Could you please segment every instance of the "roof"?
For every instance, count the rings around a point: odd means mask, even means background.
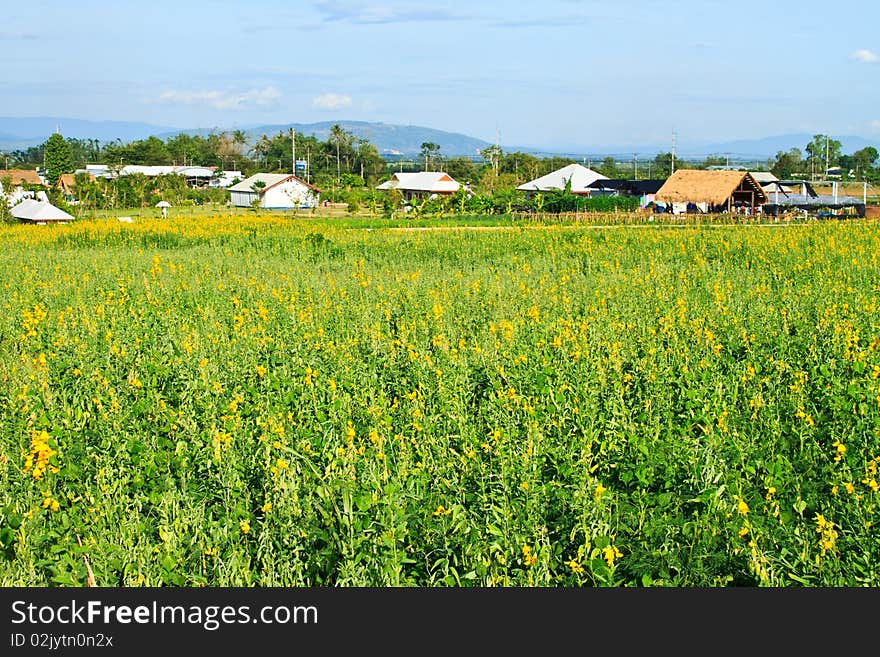
[[[651,179],[629,180],[600,178],[591,183],[589,187],[593,189],[616,190],[635,195],[655,194],[662,186],[665,181],[662,179]]]
[[[13,207],[9,212],[15,217],[21,220],[30,221],[63,221],[72,220],[74,217],[50,203],[26,199]]]
[[[764,185],[767,183],[777,181],[778,179],[772,172],[766,171],[750,171],[751,175],[756,181],[762,185]]]
[[[260,190],[260,194],[264,193],[275,186],[291,180],[296,181],[319,193],[321,190],[296,176],[292,174],[268,173],[257,173],[247,178],[232,186],[227,188],[229,192],[247,192],[251,193],[255,191],[252,187],[255,182],[262,182],[266,185]]]
[[[571,180],[571,193],[587,193],[591,191],[590,184],[598,180],[609,178],[581,164],[573,163],[533,180],[520,185],[517,189],[527,191],[546,191],[554,189],[564,189],[568,180]]]
[[[758,182],[747,171],[716,171],[683,169],[674,172],[657,192],[656,201],[673,203],[679,202],[708,203],[712,205],[721,205],[726,203],[741,186],[755,192],[757,202],[762,203],[768,201],[766,193]]]
[[[555,189],[564,189],[567,182],[571,180],[571,192],[576,193],[582,193],[589,192],[592,184],[598,180],[610,180],[605,176],[581,164],[573,163],[533,180],[520,185],[518,189],[526,191],[545,191]]]
[[[376,187],[378,190],[396,189],[408,191],[421,191],[433,193],[453,193],[459,190],[461,185],[447,174],[443,172],[430,172],[402,173],[394,173],[391,179]]]
[[[76,185],[75,174],[62,174],[59,178],[58,185],[63,189],[69,190]],[[81,173],[85,173],[90,181],[96,180],[95,176],[91,173],[79,172]]]
[[[4,170],[0,170],[0,179],[9,177],[15,185],[23,182],[29,184],[43,185],[45,184],[41,178],[40,178],[36,169],[6,169]]]

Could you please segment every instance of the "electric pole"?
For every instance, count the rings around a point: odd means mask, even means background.
[[[827,134],[826,137],[826,157],[825,178],[827,179],[829,171],[829,138]]]
[[[637,158],[637,153],[634,153],[634,179],[636,180],[638,179]]]
[[[295,145],[295,131],[293,127],[291,127],[290,130],[291,143],[292,163],[292,173],[296,176],[296,168]]]
[[[672,136],[671,159],[671,168],[670,175],[674,173],[675,169],[675,148],[676,136],[673,128]]]

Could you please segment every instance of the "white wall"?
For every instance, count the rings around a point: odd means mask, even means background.
[[[261,207],[266,208],[286,208],[315,207],[318,202],[318,195],[310,188],[296,180],[291,180],[275,186],[267,190],[263,195]]]

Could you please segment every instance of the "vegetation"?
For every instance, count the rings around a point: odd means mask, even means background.
[[[51,179],[91,162],[105,161],[115,170],[126,164],[198,164],[242,171],[243,177],[258,172],[292,172],[294,157],[307,160],[308,168],[298,170],[298,175],[321,190],[321,199],[346,205],[351,212],[390,216],[404,209],[413,216],[469,213],[552,212],[584,212],[627,211],[638,207],[636,199],[616,198],[583,199],[564,190],[528,198],[516,188],[521,184],[577,161],[566,157],[540,157],[524,152],[506,152],[494,145],[484,149],[479,158],[444,157],[441,144],[423,141],[419,158],[407,164],[383,159],[374,145],[337,125],[331,127],[326,141],[290,131],[261,136],[249,147],[244,131],[212,133],[206,136],[180,134],[165,141],[155,137],[126,144],[115,142],[101,145],[95,140],[64,139],[57,133],[40,147],[11,153],[15,166],[45,162]],[[77,174],[74,193],[81,205],[71,212],[82,217],[97,209],[145,207],[163,199],[176,204],[225,203],[229,195],[222,189],[189,189],[179,176],[146,177],[138,174],[97,181]],[[813,178],[831,167],[841,166],[841,180],[865,180],[880,184],[877,150],[869,146],[850,155],[841,154],[840,143],[823,135],[815,135],[803,156],[799,148],[779,153],[766,167],[780,178]],[[404,207],[402,199],[375,191],[375,187],[398,170],[420,170],[442,168],[467,189],[454,197],[415,202]],[[608,156],[592,167],[610,178],[666,178],[673,170],[673,153],[660,153],[646,162],[622,162]],[[677,160],[675,168],[705,168],[726,164],[726,157],[710,156],[699,162]]]
[[[71,146],[59,133],[55,133],[46,141],[45,158],[46,179],[49,184],[50,188],[54,188],[58,183],[63,174],[73,173],[74,169],[71,153]]]
[[[58,226],[0,226],[0,546],[0,586],[82,586],[90,568],[100,586],[788,586],[875,586],[879,585],[880,337],[877,330],[880,229],[876,223],[833,222],[763,228],[615,228],[513,226],[491,230],[360,230],[266,213],[215,213],[161,221],[150,208],[133,225],[95,219]]]

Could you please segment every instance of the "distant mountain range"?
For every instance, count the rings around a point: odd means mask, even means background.
[[[261,136],[287,132],[291,127],[300,134],[312,135],[323,141],[329,139],[331,125],[337,124],[357,137],[369,140],[384,157],[412,157],[420,152],[422,142],[432,142],[438,144],[444,157],[476,156],[492,143],[468,135],[419,126],[357,121],[340,120],[306,124],[296,123],[255,125],[242,128],[251,144]],[[153,136],[166,139],[182,133],[203,136],[232,128],[183,129],[139,122],[97,121],[59,117],[0,117],[0,152],[22,149],[41,144],[56,130],[66,137],[81,139],[96,139],[102,143],[119,140],[124,143]],[[744,139],[713,143],[706,142],[680,143],[677,153],[680,158],[704,158],[710,155],[726,156],[733,160],[764,160],[774,157],[777,152],[797,148],[803,151],[814,135],[799,133],[752,139]],[[651,158],[658,153],[671,151],[670,144],[647,144],[635,146],[576,147],[571,149],[512,146],[501,144],[505,152],[521,152],[544,156],[557,155],[580,159],[610,156],[629,161],[636,152],[641,159]],[[856,136],[831,136],[841,142],[843,153],[851,153],[867,146],[880,147],[880,140]]]

